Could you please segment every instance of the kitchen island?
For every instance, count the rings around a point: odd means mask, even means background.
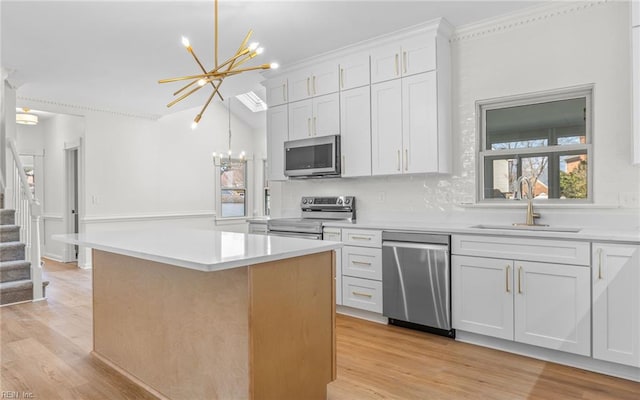
[[[341,243],[193,229],[182,230],[107,232],[57,236],[53,239],[92,248],[93,270],[93,355],[162,399],[326,399],[326,385],[335,379],[335,250]]]

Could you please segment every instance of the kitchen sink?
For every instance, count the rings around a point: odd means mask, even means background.
[[[578,232],[583,228],[567,227],[561,227],[546,225],[519,225],[515,224],[511,225],[500,225],[482,224],[470,226],[472,228],[485,229],[508,230],[519,230],[538,231],[561,232],[567,232],[574,233]]]

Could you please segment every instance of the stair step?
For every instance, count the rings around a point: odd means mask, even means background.
[[[0,242],[12,242],[20,240],[20,226],[16,225],[0,225]]]
[[[0,283],[0,305],[15,303],[19,302],[28,301],[33,299],[33,282],[30,280],[23,280],[19,281],[5,282]]]
[[[14,225],[15,223],[15,210],[9,209],[0,209],[0,225]]]
[[[31,263],[28,261],[21,260],[12,261],[0,262],[0,282],[6,282],[22,280],[31,279],[30,269],[31,271]]]
[[[0,242],[0,261],[4,261],[25,260],[25,244],[20,242]]]

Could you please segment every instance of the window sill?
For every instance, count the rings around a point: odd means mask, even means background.
[[[538,202],[534,200],[533,204],[535,208],[552,209],[617,209],[622,208],[617,204],[605,204],[583,203],[550,203]],[[528,201],[514,200],[507,200],[503,204],[502,202],[480,203],[460,203],[456,206],[463,208],[467,208],[471,209],[476,208],[480,209],[484,208],[488,209],[509,208],[519,208],[526,207]]]

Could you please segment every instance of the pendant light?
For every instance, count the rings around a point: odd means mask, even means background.
[[[221,167],[232,163],[234,159],[238,159],[242,161],[246,160],[246,155],[245,151],[240,151],[235,158],[231,146],[232,135],[231,124],[231,97],[228,100],[228,148],[226,153],[222,152],[213,152],[214,165]],[[226,158],[225,162],[223,160]]]
[[[23,112],[16,114],[16,122],[17,124],[28,125],[37,125],[38,121],[38,116],[34,114],[29,114],[30,109],[26,107],[24,107],[20,110]]]
[[[221,64],[218,61],[218,0],[214,0],[215,58],[215,65],[213,69],[207,70],[196,55],[189,41],[186,37],[182,37],[182,43],[198,65],[200,71],[196,74],[173,78],[159,80],[159,83],[166,83],[182,81],[192,81],[172,94],[179,97],[167,104],[167,107],[171,107],[189,96],[209,84],[214,89],[200,111],[195,117],[191,126],[195,130],[204,112],[212,100],[217,95],[222,102],[224,100],[219,90],[224,79],[229,76],[236,75],[247,71],[256,70],[274,69],[279,67],[277,63],[266,64],[250,67],[240,68],[241,65],[263,52],[263,48],[257,43],[248,44],[250,38],[253,32],[249,30],[236,53]]]

